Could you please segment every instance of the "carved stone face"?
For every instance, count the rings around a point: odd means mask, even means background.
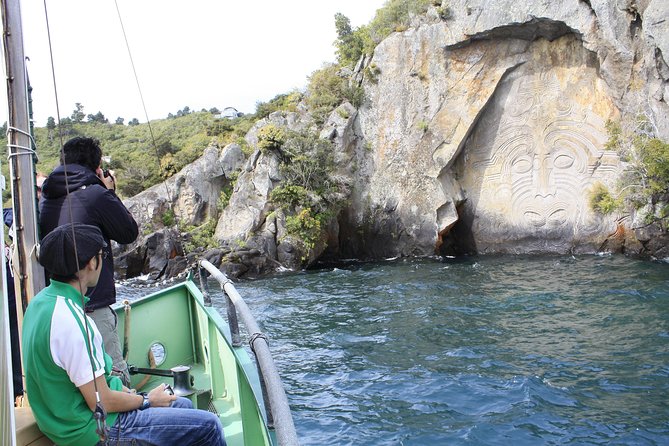
[[[591,111],[588,101],[593,99],[590,81],[560,83],[557,70],[529,75],[522,75],[509,79],[479,124],[468,145],[465,159],[466,183],[469,198],[474,198],[477,216],[473,229],[484,240],[494,240],[500,237],[540,239],[555,236],[573,236],[594,233],[601,229],[602,221],[590,210],[589,193],[595,183],[611,184],[619,165],[618,157],[613,153],[604,151],[606,136],[603,119]]]

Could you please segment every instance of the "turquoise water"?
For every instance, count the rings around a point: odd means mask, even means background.
[[[669,445],[669,264],[635,261],[620,256],[535,258],[487,257],[458,260],[399,261],[334,268],[236,283],[267,335],[284,381],[302,445]]]

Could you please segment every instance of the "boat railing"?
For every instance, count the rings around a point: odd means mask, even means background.
[[[275,429],[277,440],[280,446],[291,446],[299,444],[290,409],[283,385],[269,348],[267,337],[260,329],[251,311],[228,277],[212,264],[205,260],[201,260],[199,269],[202,290],[204,294],[205,305],[211,306],[211,299],[207,292],[203,273],[204,269],[219,283],[226,297],[227,307],[227,313],[232,339],[233,346],[238,347],[242,345],[237,318],[238,313],[250,335],[249,344],[256,359],[266,411],[268,426]]]

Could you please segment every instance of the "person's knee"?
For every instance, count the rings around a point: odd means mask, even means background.
[[[209,434],[208,439],[210,445],[225,446],[226,444],[222,424],[218,416],[212,413],[205,411],[201,411],[203,420],[208,428]]]
[[[171,407],[175,408],[192,409],[193,405],[191,401],[187,398],[183,397],[177,397],[177,399],[176,400],[172,402]]]

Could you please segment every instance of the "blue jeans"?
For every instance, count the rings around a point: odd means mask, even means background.
[[[138,410],[120,413],[115,424],[110,428],[107,445],[112,446],[167,446],[171,445],[214,446],[226,446],[221,422],[217,416],[209,412],[192,408],[191,401],[180,396],[170,407],[151,407],[142,411]]]

